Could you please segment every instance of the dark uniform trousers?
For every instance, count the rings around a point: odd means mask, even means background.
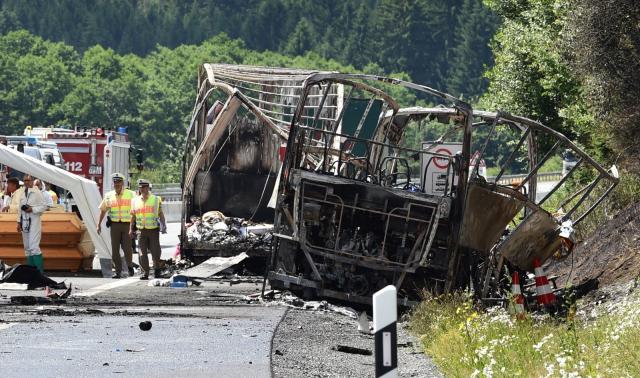
[[[139,251],[139,257],[140,265],[143,271],[143,275],[148,276],[150,270],[148,256],[148,252],[152,256],[154,268],[156,270],[160,268],[160,262],[161,250],[159,240],[159,227],[154,229],[139,229],[138,241]]]
[[[119,251],[121,246],[124,252],[126,263],[129,269],[133,269],[132,258],[132,250],[131,239],[129,235],[130,222],[112,222],[110,226],[110,230],[112,250],[112,259],[115,269],[116,274],[120,274],[122,271],[122,262]]]

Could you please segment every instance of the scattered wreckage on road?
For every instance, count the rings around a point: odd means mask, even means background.
[[[188,238],[188,229],[205,214],[216,209],[229,216],[262,222],[274,220],[267,276],[272,288],[291,290],[307,297],[318,296],[358,303],[370,303],[372,293],[389,284],[395,285],[403,298],[414,299],[424,290],[440,293],[471,286],[479,298],[501,297],[505,266],[512,270],[531,270],[535,257],[544,261],[555,255],[565,256],[573,248],[572,229],[600,204],[618,182],[616,167],[606,170],[563,135],[539,122],[502,112],[475,111],[470,104],[432,88],[400,80],[368,75],[229,65],[205,64],[200,69],[197,99],[187,137],[183,166],[183,217],[181,249],[187,256],[225,256],[225,249],[215,242],[208,243]],[[579,157],[578,163],[555,183],[543,183],[546,172],[557,166],[566,150]],[[408,136],[419,131],[429,139],[416,146]],[[480,167],[486,161],[496,175],[483,177]],[[427,98],[437,106],[415,107]]]

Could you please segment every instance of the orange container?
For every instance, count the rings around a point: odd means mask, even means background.
[[[42,216],[42,234],[40,246],[43,254],[45,270],[55,270],[76,271],[82,268],[84,257],[79,245],[86,229],[83,223],[75,213],[51,212],[45,212]],[[0,213],[0,260],[7,264],[26,263],[21,232],[17,232],[17,213]]]

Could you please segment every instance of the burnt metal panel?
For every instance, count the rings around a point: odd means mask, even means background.
[[[555,219],[548,213],[541,209],[534,212],[527,218],[508,236],[506,240],[497,247],[500,254],[514,265],[524,270],[533,271],[533,262],[535,258],[539,258],[543,262],[561,247],[561,239],[558,237],[560,228]]]
[[[493,191],[477,183],[471,183],[468,190],[466,208],[461,230],[461,238],[460,243],[462,246],[483,252],[488,253],[490,250],[500,238],[509,223],[524,206],[524,201],[499,192]]]

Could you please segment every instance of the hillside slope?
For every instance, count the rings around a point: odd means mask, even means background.
[[[635,203],[622,210],[611,220],[603,225],[594,233],[575,248],[573,255],[568,257],[563,261],[552,263],[548,269],[548,275],[558,275],[558,284],[565,286],[571,285],[577,286],[595,278],[600,288],[627,283],[640,275],[640,203]]]

